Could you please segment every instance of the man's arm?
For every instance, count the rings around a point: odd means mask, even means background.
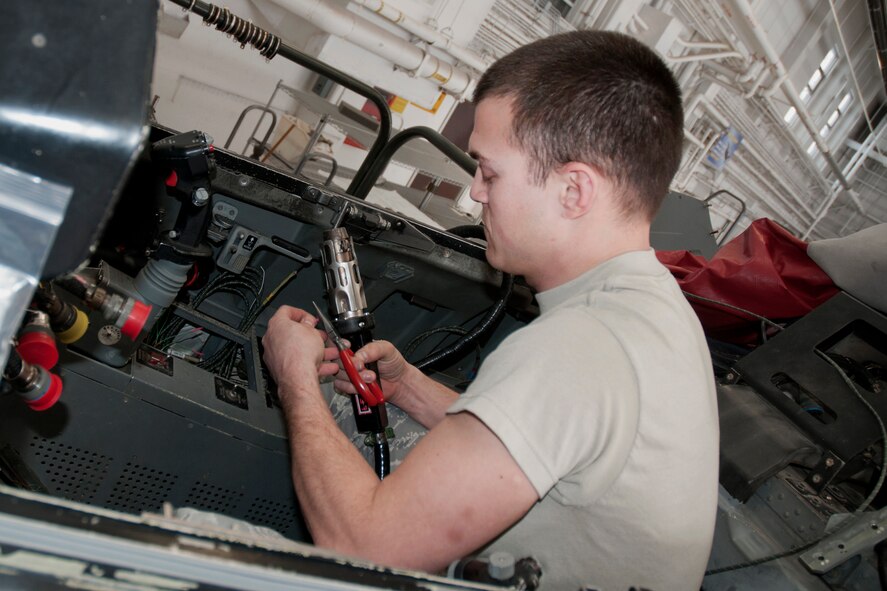
[[[468,412],[442,418],[390,476],[380,482],[368,464],[338,428],[319,389],[318,376],[334,374],[338,367],[324,361],[323,339],[314,327],[316,319],[304,311],[282,307],[270,322],[264,338],[265,360],[276,379],[289,430],[294,484],[307,524],[317,545],[387,565],[435,571],[486,544],[523,516],[538,499],[535,489],[499,439],[480,421]],[[418,378],[411,387],[423,383]]]
[[[290,434],[294,483],[304,515],[316,544],[391,566],[436,571],[492,540],[523,516],[538,499],[536,491],[499,439],[473,415],[462,413],[442,419],[384,482],[380,480],[336,425],[317,386],[316,378],[306,374],[292,390],[282,392]]]

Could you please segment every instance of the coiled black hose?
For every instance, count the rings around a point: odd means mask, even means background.
[[[374,449],[374,461],[375,471],[379,479],[382,480],[390,474],[390,453],[387,435],[383,432],[373,434],[374,440],[373,451]]]
[[[512,292],[514,282],[514,278],[511,274],[503,273],[498,299],[476,326],[450,346],[433,352],[415,364],[418,369],[431,371],[445,368],[464,356],[468,348],[474,345],[478,340],[491,334],[496,328],[504,316],[507,302]],[[483,239],[485,235],[482,227],[478,225],[465,225],[453,228],[447,231],[458,236],[466,238],[478,238]]]

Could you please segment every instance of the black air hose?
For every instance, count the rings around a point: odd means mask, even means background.
[[[55,283],[72,294],[80,300],[86,300],[88,296],[88,292],[90,286],[87,280],[76,274],[70,274],[53,280]]]
[[[503,273],[498,299],[476,326],[454,343],[446,348],[433,352],[415,364],[419,370],[435,370],[447,367],[463,356],[469,347],[473,346],[479,339],[486,337],[494,331],[504,316],[507,302],[513,289],[514,277],[508,273]],[[447,231],[463,238],[478,238],[483,239],[485,236],[482,226],[476,225],[464,225],[453,228]]]
[[[3,377],[10,380],[17,377],[21,374],[24,364],[23,360],[18,353],[15,347],[11,346],[10,347],[8,358],[5,368],[3,372]]]

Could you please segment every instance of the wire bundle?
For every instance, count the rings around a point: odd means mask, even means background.
[[[289,276],[263,301],[261,295],[263,289],[265,274],[262,268],[247,267],[241,275],[227,272],[215,276],[195,295],[191,302],[192,307],[196,309],[211,296],[218,293],[229,293],[236,296],[241,300],[244,310],[240,322],[235,328],[241,332],[246,332],[253,324],[264,307],[286,282],[293,277],[294,273]],[[149,344],[162,351],[167,351],[179,340],[179,336],[187,324],[186,320],[177,315],[170,309],[155,326],[148,338]],[[219,348],[197,363],[199,367],[226,378],[230,377],[240,353],[240,346],[235,342],[226,339]]]

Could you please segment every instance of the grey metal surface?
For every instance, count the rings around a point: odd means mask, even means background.
[[[28,306],[59,228],[63,221],[72,193],[72,189],[0,164],[0,365],[5,366],[11,339],[15,334]]]
[[[863,515],[842,515],[835,518],[851,519],[853,523],[836,525],[837,530],[826,539],[801,555],[800,559],[812,572],[819,573],[828,572],[855,556],[887,538],[887,507],[877,512],[873,512]]]
[[[7,448],[32,471],[39,484],[52,495],[130,513],[157,512],[163,502],[215,511],[272,528],[293,539],[306,539],[290,477],[290,466],[284,426],[277,410],[267,408],[264,398],[251,391],[249,411],[215,398],[213,376],[187,363],[176,363],[174,377],[136,363],[124,389],[118,388],[127,372],[105,369],[97,362],[81,357],[77,363],[63,365],[60,373],[66,389],[58,405],[43,413],[34,413],[12,397],[0,398],[0,433]]]
[[[713,235],[711,222],[707,205],[698,199],[676,193],[668,193],[651,225],[650,238],[652,247],[656,250],[686,250],[710,259],[718,249]]]

